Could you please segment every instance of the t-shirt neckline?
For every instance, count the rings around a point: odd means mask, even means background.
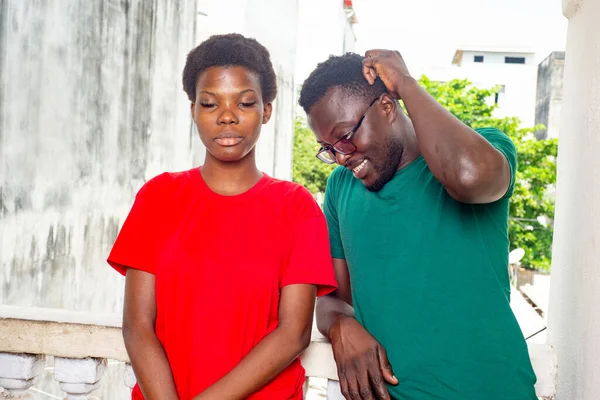
[[[272,177],[261,171],[262,177],[256,184],[246,191],[242,193],[235,195],[226,195],[220,194],[214,191],[208,186],[203,178],[201,171],[201,166],[194,169],[195,175],[199,182],[200,192],[203,194],[215,199],[218,199],[222,201],[236,201],[245,200],[254,196],[264,189],[269,183]]]

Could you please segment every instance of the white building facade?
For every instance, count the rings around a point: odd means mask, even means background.
[[[463,48],[456,51],[452,61],[453,68],[446,72],[451,78],[467,78],[477,87],[489,88],[500,85],[500,92],[495,100],[498,105],[495,115],[500,116],[518,117],[521,121],[523,127],[534,127],[535,116],[537,64],[535,52],[528,50],[493,48]]]

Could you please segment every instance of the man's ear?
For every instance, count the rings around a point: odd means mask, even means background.
[[[383,93],[380,98],[380,102],[382,107],[390,123],[395,120],[397,115],[397,111],[400,106],[399,102],[395,99],[388,93]]]
[[[263,119],[262,123],[265,124],[270,120],[272,113],[272,103],[269,102],[264,105],[263,114]]]
[[[193,102],[192,101],[190,109],[192,118],[193,120],[194,118],[195,103]]]

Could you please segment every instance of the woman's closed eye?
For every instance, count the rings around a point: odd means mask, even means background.
[[[240,102],[238,105],[238,106],[247,108],[255,106],[257,103],[257,101],[250,101],[246,102]],[[212,108],[217,107],[217,104],[212,102],[200,102],[200,106],[204,108]]]

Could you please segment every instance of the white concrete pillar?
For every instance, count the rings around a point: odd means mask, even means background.
[[[89,358],[82,359],[60,358],[55,358],[54,373],[55,378],[59,383],[60,389],[67,393],[66,400],[91,400],[96,398],[88,395],[98,388],[102,377],[107,367],[107,359]]]
[[[0,399],[36,399],[35,395],[28,390],[37,382],[39,376],[43,370],[45,365],[45,356],[43,355],[0,353]]]
[[[600,0],[563,0],[563,11],[569,22],[564,77],[562,114],[559,138],[555,226],[553,252],[551,292],[550,296],[548,341],[555,349],[558,359],[558,379],[557,400],[600,400],[600,175],[600,23]]]
[[[126,368],[124,374],[124,384],[127,388],[128,387],[131,391],[135,385],[137,381],[132,367],[131,364],[127,363]]]
[[[344,400],[344,396],[342,394],[340,385],[339,381],[328,379],[327,390],[327,400]]]

